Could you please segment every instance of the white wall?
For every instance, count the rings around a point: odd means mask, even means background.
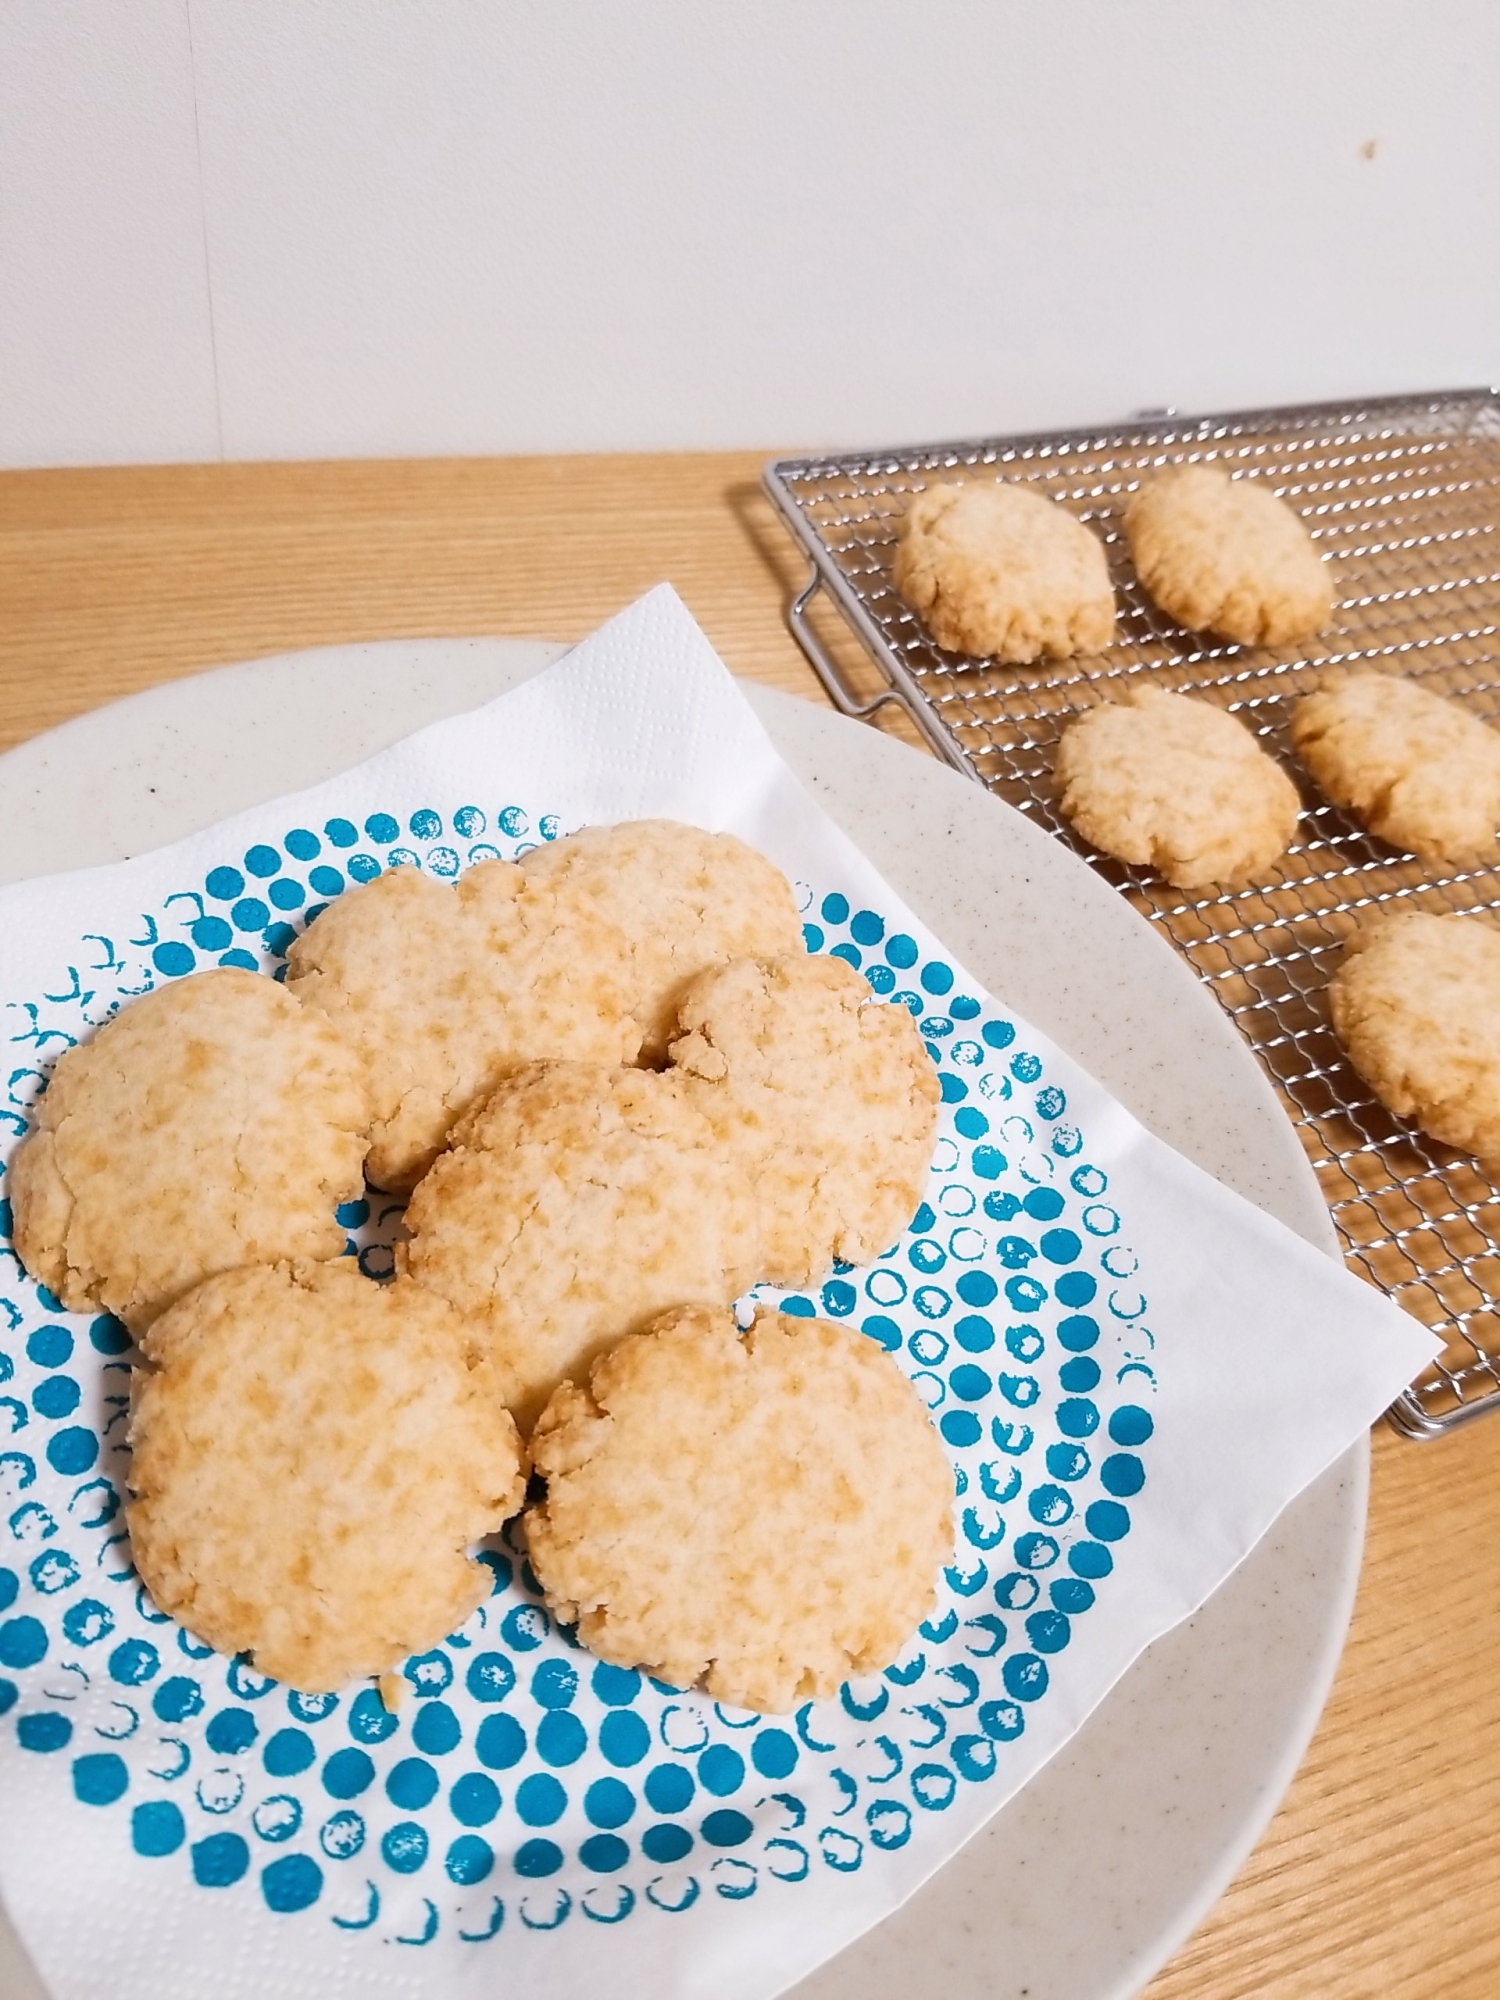
[[[1486,0],[758,0],[737,9],[647,0],[0,0],[0,464],[696,446],[853,444],[1094,419],[1166,402],[1188,409],[1500,378],[1500,7]]]
[[[0,0],[0,464],[214,458],[219,444],[191,64],[184,1]]]

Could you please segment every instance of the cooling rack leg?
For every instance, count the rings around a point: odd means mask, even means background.
[[[1385,1411],[1385,1419],[1396,1433],[1410,1441],[1425,1442],[1444,1436],[1461,1424],[1495,1411],[1497,1404],[1494,1394],[1467,1405],[1462,1404],[1437,1416],[1430,1414],[1413,1392],[1406,1391]]]
[[[792,601],[785,614],[788,626],[834,704],[845,715],[855,719],[868,719],[884,704],[900,701],[895,692],[888,689],[864,700],[849,689],[840,669],[813,629],[807,617],[808,608],[822,586],[822,577],[814,565],[807,583]]]

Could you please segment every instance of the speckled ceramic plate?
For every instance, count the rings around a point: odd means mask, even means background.
[[[1304,1751],[1336,1667],[1356,1584],[1364,1523],[1369,1449],[1362,1442],[1294,1502],[1250,1557],[1200,1612],[1149,1650],[1072,1741],[984,1831],[903,1908],[796,1989],[800,2000],[890,2000],[941,1987],[951,2000],[1120,2000],[1137,1991],[1211,1906],[1265,1825]],[[987,984],[1084,1061],[1142,1120],[1202,1165],[1330,1253],[1334,1240],[1315,1181],[1273,1094],[1235,1031],[1172,953],[1083,863],[978,787],[867,727],[761,688],[746,691],[786,760],[901,893]],[[337,648],[240,665],[166,685],[76,720],[0,758],[0,881],[135,854],[355,763],[428,721],[477,705],[543,665],[563,649],[532,641],[426,640]],[[0,1997],[31,2000],[43,1991],[0,1921]]]

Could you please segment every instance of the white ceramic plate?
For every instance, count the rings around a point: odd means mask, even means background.
[[[896,2000],[939,1988],[951,2000],[1122,2000],[1139,1989],[1208,1911],[1266,1824],[1304,1751],[1332,1680],[1352,1605],[1364,1528],[1369,1446],[1362,1442],[1306,1492],[1199,1614],[1151,1647],[1077,1736],[991,1824],[907,1905],[796,1989],[798,2000]],[[1162,940],[1083,863],[980,788],[872,729],[753,685],[745,690],[790,765],[895,886],[986,983],[1084,1061],[1142,1120],[1206,1168],[1332,1254],[1335,1242],[1314,1178],[1274,1096],[1235,1030]],[[564,650],[536,641],[426,640],[336,648],[239,665],[163,686],[80,718],[0,758],[0,881],[122,858],[338,772],[431,720],[480,704]],[[0,1996],[29,2000],[44,1993],[0,1918]]]

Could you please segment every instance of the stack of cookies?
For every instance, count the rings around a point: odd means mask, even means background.
[[[532,1562],[550,1603],[603,1656],[752,1707],[783,1709],[889,1663],[927,1609],[951,1540],[952,1473],[916,1393],[887,1355],[847,1327],[764,1314],[742,1330],[731,1306],[756,1281],[798,1286],[889,1248],[917,1206],[935,1138],[938,1084],[913,1022],[840,960],[807,957],[790,885],[743,841],[666,821],[588,829],[510,862],[483,861],[450,887],[407,868],[346,892],[292,945],[285,984],[232,968],[197,974],[143,996],[61,1060],[8,1176],[20,1257],[68,1308],[114,1311],[136,1335],[129,1524],[137,1567],[158,1603],[211,1644],[307,1691],[386,1671],[460,1625],[489,1587],[471,1546],[522,1507],[533,1464],[547,1485],[526,1516]],[[333,1215],[365,1182],[410,1200],[392,1283],[362,1277]]]

